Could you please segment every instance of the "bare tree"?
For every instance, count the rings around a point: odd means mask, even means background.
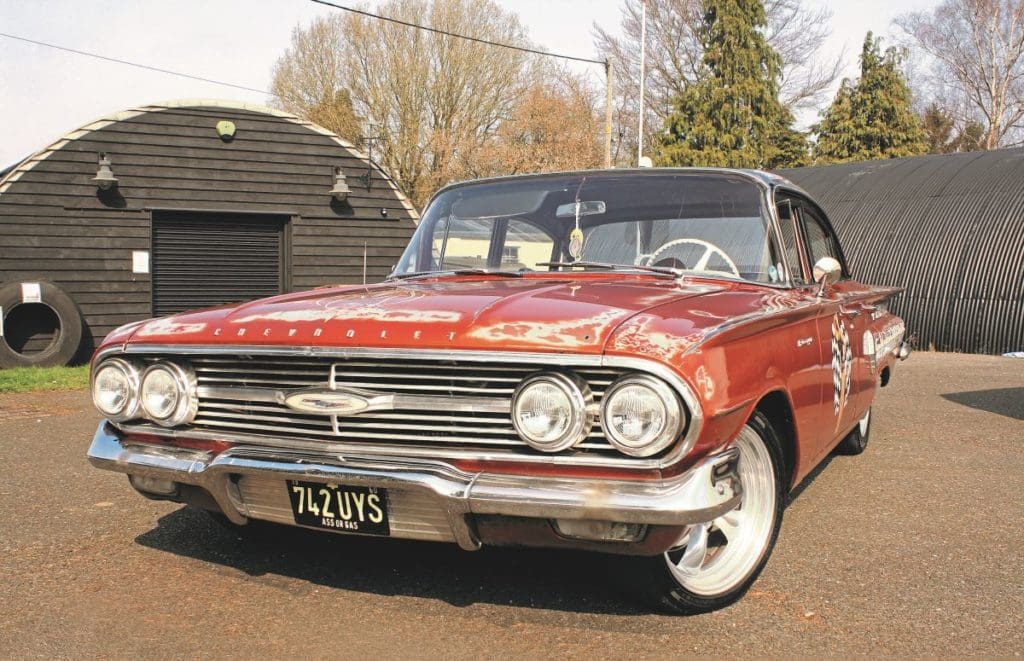
[[[672,98],[704,75],[703,52],[698,31],[702,21],[702,3],[698,0],[647,0],[647,53],[645,95],[645,144],[650,144],[653,137],[662,131],[665,118],[672,112]],[[825,101],[828,92],[840,73],[842,59],[828,60],[820,57],[820,48],[829,35],[828,23],[832,13],[826,9],[807,11],[798,0],[766,0],[765,7],[768,18],[767,39],[783,60],[780,100],[792,111],[816,107]],[[619,162],[632,163],[636,152],[636,121],[639,109],[639,44],[641,36],[641,0],[625,0],[621,12],[621,38],[594,25],[595,46],[602,57],[611,58],[616,69],[616,100],[617,150]]]
[[[537,172],[593,168],[602,166],[603,152],[600,138],[603,134],[603,119],[596,110],[599,93],[582,78],[566,70],[547,65],[523,96],[510,117],[499,126],[493,139],[480,150],[477,157],[466,164],[465,177],[475,177]]]
[[[765,0],[765,8],[768,19],[767,40],[783,59],[783,75],[780,87],[780,101],[793,112],[801,110],[819,108],[828,98],[828,93],[842,70],[842,56],[831,59],[822,56],[821,49],[830,35],[829,23],[833,13],[825,8],[809,10],[802,6],[801,0]]]
[[[296,27],[293,31],[291,46],[277,62],[273,71],[272,92],[276,95],[271,103],[295,113],[331,130],[357,145],[363,138],[364,128],[354,109],[350,94],[345,85],[345,73],[342,55],[344,48],[343,35],[337,24],[338,20],[318,19],[307,28]]]
[[[927,54],[931,67],[931,75],[923,79],[932,87],[930,96],[941,99],[948,108],[965,108],[957,118],[963,126],[974,120],[980,120],[985,130],[979,146],[985,150],[1015,144],[1024,118],[1024,0],[946,0],[931,12],[914,12],[898,18],[896,23],[920,50]]]
[[[528,53],[432,33],[351,13],[339,13],[315,20],[308,28],[296,28],[291,46],[275,65],[273,91],[284,108],[310,118],[315,110],[346,93],[352,101],[352,115],[375,125],[381,149],[381,162],[417,204],[422,204],[433,190],[459,175],[515,109],[531,82],[535,61]],[[456,33],[502,43],[530,46],[526,33],[518,18],[490,0],[388,0],[373,8],[376,13]]]

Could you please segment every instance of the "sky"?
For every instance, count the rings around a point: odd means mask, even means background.
[[[336,10],[304,0],[151,0],[0,0],[0,32],[262,90],[269,90],[272,66],[288,45],[293,27]],[[267,105],[268,95],[138,69],[26,43],[0,36],[0,169],[46,146],[61,136],[96,119],[126,109],[164,101],[191,98],[227,99]],[[622,0],[495,0],[518,15],[535,42],[555,52],[594,58],[592,24],[618,32]],[[855,76],[857,54],[868,29],[883,37],[893,35],[892,19],[902,13],[933,8],[938,0],[802,0],[807,8],[829,7],[832,11],[831,36],[823,51],[826,56],[845,54],[845,76]],[[575,65],[603,78],[599,65]],[[814,116],[800,118],[806,125]]]

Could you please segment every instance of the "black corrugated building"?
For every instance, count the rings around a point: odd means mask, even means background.
[[[917,334],[919,346],[938,350],[995,354],[1024,350],[1024,148],[927,156],[780,171],[815,197],[832,219],[855,276],[862,281],[906,287],[906,292],[896,299],[892,309],[906,318],[909,332]]]
[[[366,244],[366,276],[371,282],[383,278],[398,259],[415,226],[416,212],[392,181],[363,154],[327,130],[270,108],[220,101],[191,100],[148,106],[122,112],[78,129],[0,175],[0,365],[63,362],[71,353],[82,359],[109,330],[128,322],[185,310],[336,283],[362,282]],[[338,167],[350,192],[341,202],[332,192],[338,181]],[[102,160],[107,160],[116,183],[105,184]],[[76,342],[76,315],[82,322],[81,342]]]

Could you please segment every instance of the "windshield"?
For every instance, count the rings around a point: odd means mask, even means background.
[[[563,270],[578,267],[662,270],[673,273],[697,272],[767,283],[779,282],[783,268],[771,234],[760,188],[746,177],[727,173],[631,173],[557,175],[471,184],[446,191],[434,199],[424,213],[418,229],[392,276],[442,271],[478,270],[509,272]]]

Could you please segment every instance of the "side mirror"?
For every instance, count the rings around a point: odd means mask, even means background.
[[[818,296],[820,297],[824,295],[826,287],[835,283],[839,280],[842,272],[842,268],[839,262],[835,259],[831,257],[823,257],[814,264],[813,271],[814,281],[819,284]]]

